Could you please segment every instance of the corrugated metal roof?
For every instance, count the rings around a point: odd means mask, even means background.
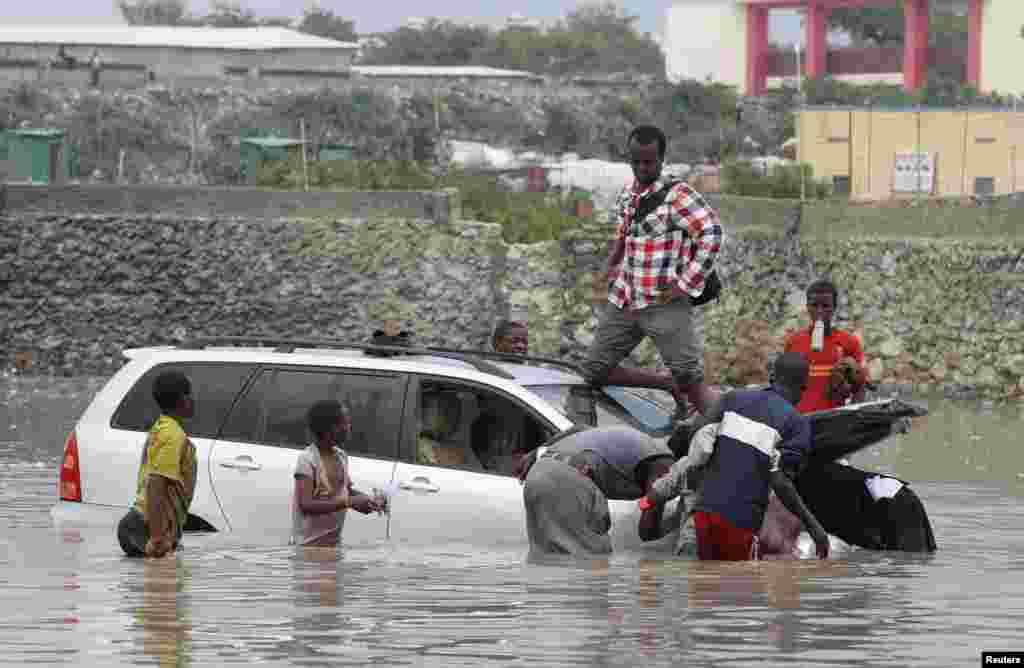
[[[6,132],[12,135],[27,137],[44,137],[48,138],[55,137],[61,137],[65,134],[65,130],[52,128],[18,128],[6,130]]]
[[[0,44],[61,44],[69,46],[123,46],[195,48],[233,50],[326,49],[349,50],[360,48],[358,44],[327,39],[286,28],[272,26],[236,28],[107,25],[62,26],[58,25],[9,25],[0,25]]]
[[[303,144],[302,140],[281,137],[267,136],[261,137],[246,137],[241,139],[240,142],[267,147],[285,147],[298,146]]]
[[[542,78],[538,75],[527,71],[471,66],[455,66],[451,67],[435,66],[351,66],[351,72],[367,76],[393,76],[451,77],[504,78],[516,78],[520,79],[531,78]]]

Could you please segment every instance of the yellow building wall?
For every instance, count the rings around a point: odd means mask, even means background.
[[[980,89],[987,92],[995,91],[1005,94],[1024,94],[1024,75],[1021,68],[1021,63],[1024,59],[1024,41],[1021,37],[1021,29],[1024,24],[1024,3],[1020,0],[985,0],[983,7],[981,43]]]
[[[964,172],[964,112],[947,110],[920,111],[920,151],[934,155],[935,172],[933,189],[930,195],[941,197],[963,196]],[[909,112],[908,116],[916,120],[918,114]],[[913,194],[900,194],[904,196],[913,196]]]
[[[1010,192],[1012,187],[1011,178],[1011,145],[1007,137],[1007,129],[1008,113],[985,113],[973,112],[966,115],[966,184],[969,193],[974,194],[975,179],[979,177],[989,177],[995,179],[995,193],[1001,194]]]
[[[940,110],[929,111],[807,110],[798,115],[799,159],[811,165],[815,178],[832,182],[832,177],[848,175],[851,180],[851,197],[859,199],[886,199],[892,197],[914,197],[913,193],[894,191],[895,154],[918,152],[933,154],[935,169],[933,190],[925,196],[954,197],[975,195],[975,178],[986,177],[994,179],[994,194],[1000,195],[1024,190],[1024,112]]]

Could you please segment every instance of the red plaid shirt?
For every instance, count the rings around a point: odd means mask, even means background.
[[[700,295],[723,242],[723,232],[716,213],[697,192],[682,182],[677,183],[667,195],[663,204],[641,221],[633,221],[634,213],[644,197],[661,189],[666,183],[660,179],[638,193],[629,185],[618,196],[613,214],[618,218],[617,238],[626,244],[622,262],[610,278],[609,301],[619,308],[640,309],[655,303],[657,294],[677,283],[682,290],[695,298]]]

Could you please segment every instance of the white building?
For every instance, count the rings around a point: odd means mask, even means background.
[[[745,6],[736,0],[676,0],[666,12],[663,42],[666,64],[666,75],[672,82],[686,79],[709,80],[742,87],[745,81],[746,69],[745,18]]]
[[[128,85],[148,82],[211,82],[233,78],[252,80],[308,81],[320,85],[336,79],[347,79],[358,44],[331,40],[280,27],[257,27],[235,28],[107,25],[0,25],[0,83],[27,81],[62,81],[69,84],[88,83],[90,76],[90,62],[95,56],[101,65],[102,84]]]

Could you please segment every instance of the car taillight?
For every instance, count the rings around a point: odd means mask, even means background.
[[[73,430],[69,435],[66,442],[60,470],[59,491],[61,500],[78,502],[82,501],[81,481],[77,440],[76,434]]]

